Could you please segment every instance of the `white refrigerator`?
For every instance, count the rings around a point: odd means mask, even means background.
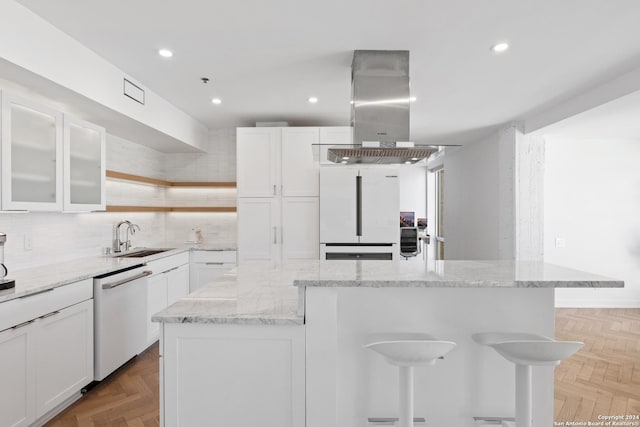
[[[321,167],[320,174],[320,238],[322,259],[393,259],[397,257],[399,238],[399,186],[397,169],[380,166],[336,166]]]

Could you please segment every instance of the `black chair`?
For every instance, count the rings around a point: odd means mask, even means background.
[[[418,227],[401,227],[400,230],[400,255],[406,259],[417,256],[421,252],[418,235]]]

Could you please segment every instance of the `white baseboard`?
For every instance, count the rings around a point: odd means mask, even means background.
[[[605,300],[601,299],[574,299],[556,298],[555,303],[555,308],[640,308],[640,299],[627,299],[623,300],[617,299],[609,299]]]
[[[30,427],[41,427],[60,413],[76,401],[82,397],[82,392],[78,391],[47,413],[33,423]]]

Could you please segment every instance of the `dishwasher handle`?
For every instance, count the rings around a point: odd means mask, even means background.
[[[147,270],[134,276],[121,280],[109,283],[102,284],[102,289],[111,289],[125,284],[138,279],[152,275],[154,273],[151,271]]]

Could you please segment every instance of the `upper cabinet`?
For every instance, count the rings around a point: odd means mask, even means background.
[[[3,92],[1,118],[2,210],[59,211],[88,211],[105,209],[105,130],[90,123],[66,115],[49,107]]]
[[[242,160],[237,162],[237,177],[238,197],[313,197],[319,195],[319,178],[318,165],[313,158],[313,145],[319,142],[320,129],[316,127],[303,127],[281,128],[239,128],[237,136],[237,158]]]
[[[2,159],[2,210],[34,210],[57,211],[62,210],[62,194],[63,190],[62,177],[62,113],[3,92],[2,97],[2,141],[1,145]]]
[[[289,197],[319,196],[319,164],[313,160],[313,144],[318,144],[320,129],[315,127],[282,128],[282,175],[281,192],[282,196]]]
[[[106,134],[105,129],[74,117],[64,115],[64,210],[87,210],[91,211],[102,210],[106,209],[105,196],[105,145]]]
[[[238,197],[276,197],[280,183],[280,164],[281,128],[262,127],[264,128],[238,128],[237,133],[237,159],[242,159],[237,162],[237,187]]]

